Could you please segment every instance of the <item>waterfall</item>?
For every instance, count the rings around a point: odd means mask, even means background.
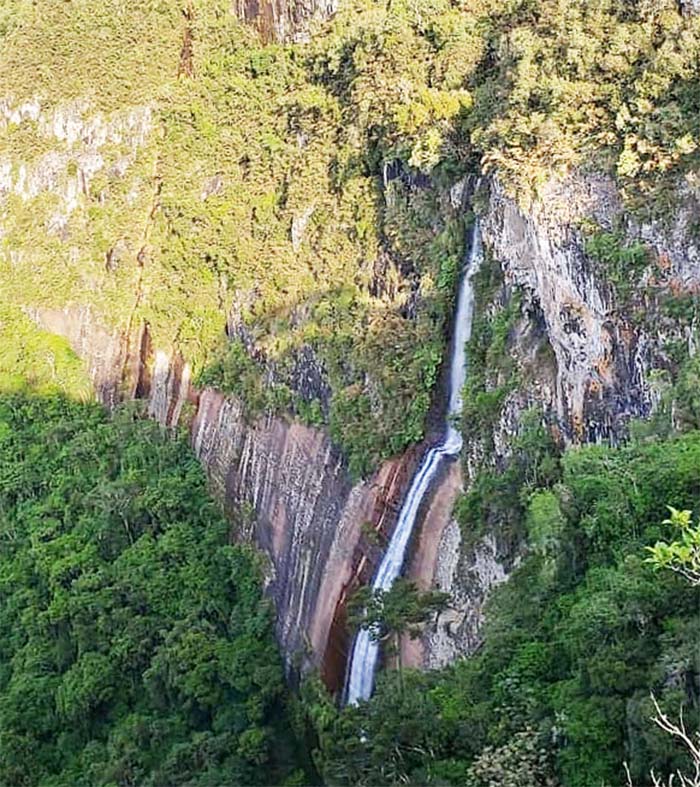
[[[444,458],[458,455],[462,447],[462,438],[454,423],[455,417],[460,413],[462,405],[462,391],[466,376],[466,364],[465,345],[471,334],[474,305],[473,277],[478,270],[482,259],[482,244],[478,221],[475,221],[468,261],[459,286],[450,363],[449,398],[445,424],[445,434],[442,442],[427,452],[413,479],[400,512],[395,529],[372,585],[373,590],[388,590],[402,571],[406,551],[417,517],[420,506]],[[375,671],[380,647],[367,630],[360,630],[356,636],[352,652],[346,698],[348,705],[370,698],[373,688]]]

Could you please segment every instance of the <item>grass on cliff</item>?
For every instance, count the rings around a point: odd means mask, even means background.
[[[24,100],[37,96],[47,107],[55,107],[74,100],[89,101],[94,110],[106,113],[154,101],[166,91],[177,72],[185,21],[180,3],[169,0],[145,0],[141,2],[126,2],[122,0],[73,0],[69,2],[9,0],[3,4],[5,36],[1,39],[0,96]],[[0,37],[4,29],[0,16]]]
[[[41,394],[58,393],[86,402],[93,397],[92,385],[83,363],[75,354],[65,339],[41,330],[23,313],[9,306],[0,304],[0,392],[4,393],[31,390]]]

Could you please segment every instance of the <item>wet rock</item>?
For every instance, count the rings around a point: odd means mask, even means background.
[[[265,416],[252,423],[246,422],[240,402],[207,388],[202,392],[192,428],[193,448],[206,469],[214,490],[229,504],[253,512],[247,534],[268,556],[266,572],[267,592],[275,603],[277,633],[289,675],[314,667],[323,667],[325,654],[339,646],[329,638],[339,604],[368,560],[362,546],[364,523],[374,523],[385,500],[391,497],[392,483],[399,467],[396,462],[386,464],[370,479],[353,485],[341,456],[323,432],[285,419]],[[337,673],[326,678],[338,688],[339,677]]]

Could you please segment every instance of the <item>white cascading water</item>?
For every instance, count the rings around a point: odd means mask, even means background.
[[[427,452],[412,482],[399,515],[395,529],[372,585],[374,590],[388,590],[399,575],[404,563],[406,550],[415,525],[419,508],[444,457],[452,457],[458,455],[462,447],[462,436],[453,423],[462,406],[462,391],[466,377],[466,365],[465,344],[470,339],[473,319],[474,299],[472,280],[482,261],[482,246],[478,220],[474,226],[468,262],[460,283],[454,326],[450,372],[449,404],[446,419],[445,436],[442,442]],[[347,704],[355,704],[370,697],[373,691],[375,671],[379,653],[379,644],[372,639],[369,631],[362,629],[356,636],[352,653],[346,698]]]

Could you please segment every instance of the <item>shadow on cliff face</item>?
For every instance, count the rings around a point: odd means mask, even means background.
[[[327,428],[335,443],[344,451],[352,474],[357,478],[376,468],[382,460],[399,453],[422,438],[446,342],[446,297],[440,292],[420,296],[420,314],[403,309],[408,301],[416,301],[412,283],[406,283],[407,292],[394,298],[371,297],[370,289],[378,290],[385,285],[375,276],[368,285],[332,289],[320,288],[308,296],[273,307],[255,303],[244,316],[235,308],[227,321],[227,334],[208,366],[199,376],[197,382],[243,398],[252,417],[266,412],[293,413],[309,425]]]
[[[341,690],[350,640],[345,623],[345,605],[358,585],[370,581],[393,527],[407,486],[426,446],[419,444],[397,458],[385,461],[369,478],[353,483],[342,457],[324,432],[284,418],[267,415],[252,422],[243,419],[240,402],[208,388],[200,394],[198,410],[191,427],[195,452],[205,466],[215,493],[229,504],[252,512],[246,528],[236,536],[253,541],[266,554],[266,591],[275,604],[277,637],[283,648],[288,676],[293,682],[298,674],[317,668],[331,691]]]

